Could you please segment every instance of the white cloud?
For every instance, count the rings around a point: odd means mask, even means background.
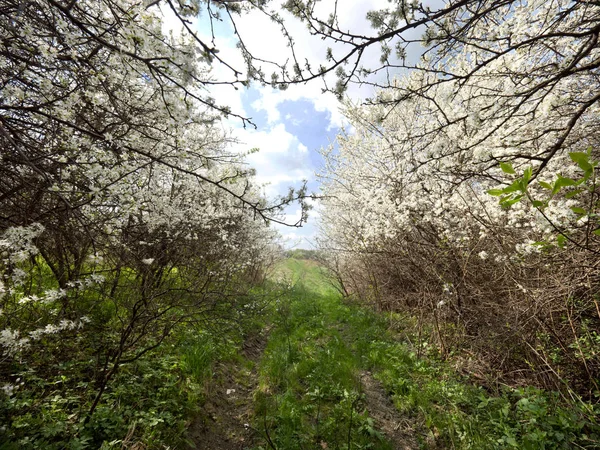
[[[266,112],[270,125],[282,121],[278,106],[285,101],[309,100],[316,111],[330,113],[330,122],[327,128],[338,127],[345,123],[343,116],[339,110],[339,103],[333,94],[321,92],[324,86],[322,80],[316,79],[306,84],[291,85],[284,91],[273,89],[269,86],[253,86],[259,91],[260,97],[251,105],[257,110]],[[238,19],[236,23],[237,30],[244,43],[256,58],[283,63],[290,59],[290,49],[278,25],[259,11],[254,10]],[[290,35],[294,37],[294,51],[299,62],[310,61],[312,67],[316,68],[321,64],[327,65],[325,56],[330,43],[310,34],[305,24],[285,12],[279,12],[284,19]],[[341,29],[352,30],[355,34],[372,35],[373,31],[366,19],[367,11],[389,7],[388,0],[346,0],[338,5],[338,21]],[[235,67],[244,67],[232,36],[218,36],[217,45],[224,59],[233,62]],[[372,87],[353,85],[349,85],[348,96],[354,99],[363,99],[372,95]],[[379,58],[379,47],[374,46],[365,50],[362,59],[366,66],[376,66]],[[316,13],[321,17],[327,17],[333,10],[336,0],[324,0],[317,3]],[[341,45],[333,45],[334,55],[341,56],[350,49]],[[332,73],[326,77],[329,86],[334,86],[337,77]],[[264,64],[263,69],[267,76],[277,68]]]
[[[300,228],[289,227],[277,224],[275,227],[282,237],[283,244],[287,249],[296,248],[306,248],[308,249],[314,247],[315,240],[317,233],[311,210],[309,214],[309,222]],[[299,208],[297,208],[290,212],[286,216],[286,222],[290,224],[296,223],[300,218],[301,212]]]
[[[310,156],[307,147],[301,143],[297,137],[287,131],[282,122],[266,130],[237,130],[238,138],[242,143],[236,145],[235,149],[242,152],[254,148],[260,148],[259,152],[249,155],[246,161],[257,170],[257,181],[261,184],[268,184],[265,188],[266,194],[272,197],[285,192],[288,186],[297,186],[305,179],[313,178],[313,172],[310,162]]]
[[[285,91],[274,89],[268,86],[263,87],[261,86],[257,87],[260,97],[252,103],[252,107],[258,111],[265,111],[269,124],[277,123],[282,120],[279,107],[284,101],[291,101],[306,100],[312,103],[315,110],[319,112],[328,112],[330,115],[329,123],[326,129],[330,130],[333,127],[341,127],[345,122],[342,114],[339,109],[340,105],[338,101],[334,95],[328,92],[325,93],[321,92],[321,85],[316,84],[302,85],[295,85],[291,86]]]

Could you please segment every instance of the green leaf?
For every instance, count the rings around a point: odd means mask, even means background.
[[[593,170],[593,165],[589,161],[589,154],[582,152],[572,152],[568,154],[572,160],[585,172]]]
[[[508,208],[514,204],[520,201],[523,196],[524,195],[519,195],[513,198],[509,197],[505,200],[502,200],[500,203],[502,206]]]
[[[566,236],[562,234],[559,234],[557,237],[557,242],[559,247],[562,248],[563,248],[567,240]]]
[[[589,159],[589,156],[587,152],[570,152],[569,155],[572,160],[576,163],[578,163],[581,161],[585,161],[586,163]]]
[[[573,191],[572,191],[565,194],[565,198],[569,199],[574,197],[580,193],[586,190],[582,189],[578,189]]]
[[[494,196],[500,196],[504,193],[502,189],[491,189],[487,191],[488,194]]]
[[[520,179],[516,179],[512,184],[507,187],[503,189],[503,193],[507,194],[509,193],[523,191],[523,187]]]
[[[537,208],[541,208],[545,206],[546,204],[545,202],[536,200],[533,200],[532,203],[533,206]]]
[[[582,215],[586,215],[588,211],[583,208],[579,207],[572,207],[570,208],[574,213]]]
[[[554,194],[558,193],[562,187],[578,185],[576,181],[572,179],[567,177],[563,177],[559,175],[557,180],[555,181],[554,186],[552,192]]]
[[[548,183],[543,181],[539,181],[540,186],[548,190],[552,190],[553,189],[551,184]]]
[[[600,236],[600,228],[595,230],[594,229],[593,233],[598,236]]]
[[[511,163],[508,163],[500,162],[500,167],[504,173],[511,174],[516,174],[516,173]]]
[[[524,172],[523,177],[523,181],[524,179],[525,183],[528,183],[532,176],[533,169],[531,168],[533,167],[528,167]]]

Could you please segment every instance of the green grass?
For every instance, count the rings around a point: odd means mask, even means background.
[[[354,302],[344,301],[319,265],[311,260],[286,259],[280,263],[269,282],[253,291],[252,311],[242,306],[227,330],[217,325],[181,329],[160,347],[132,363],[123,366],[109,386],[91,421],[86,424],[82,413],[88,409],[96,390],[89,373],[90,360],[79,357],[69,360],[44,362],[47,371],[38,373],[15,364],[13,379],[24,383],[12,397],[0,396],[0,450],[28,448],[117,448],[138,443],[146,448],[185,448],[185,428],[192,416],[202,407],[207,385],[217,374],[214,369],[216,363],[249,364],[237,354],[244,338],[268,328],[270,336],[263,356],[258,365],[259,387],[254,396],[255,414],[253,425],[262,437],[262,449],[393,449],[369,415],[359,377],[361,371],[369,370],[382,385],[402,416],[406,417],[417,431],[414,436],[422,448],[489,449],[541,449],[600,448],[600,432],[597,424],[598,406],[580,402],[565,403],[558,394],[529,388],[507,389],[499,396],[494,396],[459,376],[448,363],[437,360],[433,354],[419,357],[413,347],[398,336],[398,329],[411,327],[411,319],[395,315],[393,328],[388,317],[378,314]],[[116,314],[108,308],[98,312],[96,320],[108,320]],[[81,342],[73,340],[69,348],[74,352],[81,351]]]
[[[274,306],[272,333],[260,365],[260,385],[256,397],[256,426],[263,434],[266,448],[289,449],[324,448],[337,449],[356,448],[388,449],[392,448],[374,428],[373,423],[364,407],[359,378],[359,361],[345,342],[335,317],[340,306],[340,299],[313,266],[307,264],[302,268],[304,281],[316,276],[320,283],[307,290],[306,284],[299,283],[284,290]],[[286,261],[285,268],[297,266],[298,261]],[[316,294],[327,291],[328,295]]]
[[[311,294],[318,296],[333,296],[337,291],[333,283],[327,275],[327,270],[316,261],[292,258],[288,258],[279,262],[271,274],[270,279],[280,283],[282,285],[290,287],[293,286],[302,286],[303,291],[310,291]]]
[[[566,405],[557,393],[541,391],[532,388],[506,389],[501,396],[494,396],[459,376],[448,363],[436,359],[434,355],[419,357],[411,345],[399,340],[397,333],[393,333],[387,318],[355,303],[344,302],[316,263],[304,260],[289,259],[282,262],[273,275],[282,282],[281,291],[271,313],[273,326],[270,339],[260,366],[260,387],[256,397],[256,426],[263,434],[264,448],[288,449],[337,448],[341,449],[392,448],[373,425],[365,406],[358,377],[360,370],[370,370],[387,391],[400,413],[412,421],[418,432],[415,437],[423,449],[437,446],[460,449],[539,449],[600,448],[599,429],[595,418],[599,408],[582,402]]]

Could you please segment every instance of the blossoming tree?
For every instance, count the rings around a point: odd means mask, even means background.
[[[231,69],[232,80],[212,80],[211,64],[228,64],[219,58],[218,50],[202,41],[191,23],[203,5],[215,12],[223,5],[197,2],[152,2],[121,0],[43,1],[8,1],[0,5],[1,50],[0,61],[0,211],[0,343],[2,355],[0,377],[7,393],[19,396],[19,380],[31,394],[36,389],[31,377],[41,375],[49,384],[64,376],[80,387],[67,389],[77,400],[73,410],[78,418],[62,436],[78,436],[86,427],[119,369],[156,348],[181,324],[193,324],[210,319],[215,324],[236,319],[240,310],[250,311],[255,305],[247,290],[258,279],[274,241],[268,222],[281,221],[281,207],[306,195],[303,189],[270,201],[261,196],[242,155],[229,151],[230,137],[223,131],[218,118],[225,115],[250,123],[210,97],[209,87],[214,83],[246,84],[240,73]],[[10,440],[29,439],[46,403],[50,401],[43,383],[38,386],[36,406],[15,400],[2,410],[3,419],[36,418],[27,425],[10,428]],[[170,32],[166,16],[177,24]]]
[[[600,250],[597,173],[599,128],[598,40],[600,8],[588,2],[559,1],[521,2],[451,1],[436,10],[404,2],[371,16],[379,37],[369,38],[339,31],[329,22],[317,22],[308,4],[298,13],[310,23],[320,23],[315,32],[353,47],[346,56],[360,59],[361,49],[378,41],[383,47],[382,68],[372,71],[353,66],[352,72],[338,71],[342,88],[356,77],[381,88],[368,106],[347,103],[346,114],[354,128],[338,137],[338,146],[323,151],[328,163],[323,173],[325,201],[324,224],[326,246],[337,250],[342,278],[351,288],[389,308],[415,308],[431,318],[442,353],[466,342],[490,363],[509,372],[532,364],[542,375],[530,374],[541,383],[560,388],[565,375],[573,387],[588,394],[594,389],[600,363],[591,348],[596,339],[600,317],[596,295],[598,274],[594,263]],[[413,66],[407,63],[405,49],[413,40],[426,44],[421,60]],[[376,77],[378,71],[411,67],[411,73],[386,81]],[[424,37],[410,40],[402,33],[419,26]],[[337,57],[331,67],[343,67],[344,58]],[[311,77],[302,71],[296,79]],[[549,358],[551,350],[560,356]]]

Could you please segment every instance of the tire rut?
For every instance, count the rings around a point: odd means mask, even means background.
[[[257,434],[251,427],[253,411],[253,398],[254,392],[258,386],[258,363],[266,345],[268,329],[246,339],[241,348],[241,354],[250,362],[249,367],[241,367],[237,364],[223,364],[218,367],[218,381],[213,382],[201,411],[188,429],[188,439],[191,445],[190,449],[201,450],[248,450],[256,445]]]
[[[393,448],[397,450],[409,450],[418,449],[419,447],[414,437],[414,431],[412,422],[398,411],[392,400],[386,393],[380,382],[374,378],[371,372],[365,371],[360,372],[360,379],[365,399],[366,406],[370,416],[373,420],[376,427],[394,447]]]

